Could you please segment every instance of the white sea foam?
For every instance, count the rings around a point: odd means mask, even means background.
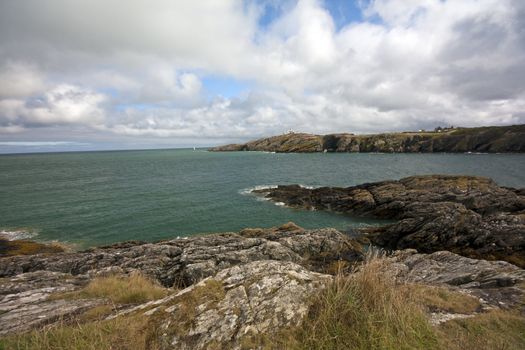
[[[38,234],[37,233],[33,231],[23,230],[2,230],[4,229],[0,230],[0,238],[5,239],[11,241],[15,240],[30,239],[36,236]]]
[[[254,191],[266,190],[270,189],[274,189],[278,187],[277,185],[256,185],[256,186],[239,190],[238,192],[243,195],[248,195],[253,194]],[[309,189],[313,189],[317,188],[316,186],[304,185],[305,184],[300,184],[298,185],[302,188]],[[265,200],[267,199],[265,198],[261,198]]]
[[[258,185],[256,186],[239,190],[239,193],[243,195],[246,195],[253,194],[253,191],[260,190],[273,189],[279,187],[276,185]]]

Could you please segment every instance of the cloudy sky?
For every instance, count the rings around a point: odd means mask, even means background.
[[[0,0],[0,152],[13,151],[108,149],[203,146],[240,141],[281,133],[290,129],[314,133],[349,132],[366,133],[426,128],[450,124],[463,126],[525,124],[525,0],[338,0],[260,1],[198,0]]]

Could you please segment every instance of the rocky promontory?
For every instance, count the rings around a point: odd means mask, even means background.
[[[260,151],[288,153],[339,152],[371,152],[394,153],[420,153],[443,152],[461,153],[468,152],[498,153],[511,152],[525,152],[525,125],[515,125],[511,126],[468,128],[458,128],[440,129],[430,132],[424,131],[374,134],[368,135],[357,135],[346,133],[323,135],[317,135],[291,132],[287,134],[260,139],[243,144],[233,144],[211,148],[210,151]]]
[[[310,189],[295,185],[280,186],[273,188],[253,191],[272,200],[297,208],[325,210],[361,216],[398,220],[394,223],[360,230],[372,242],[378,246],[394,249],[414,248],[421,252],[429,253],[442,250],[446,250],[469,257],[491,260],[504,260],[525,268],[525,190],[501,187],[489,178],[466,176],[431,175],[409,177],[396,181],[384,181],[345,188],[325,187]]]

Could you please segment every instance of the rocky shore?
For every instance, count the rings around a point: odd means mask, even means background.
[[[490,178],[435,175],[413,177],[346,188],[328,188],[308,189],[295,185],[255,191],[261,195],[297,208],[337,211],[343,213],[393,219],[395,223],[361,230],[362,237],[353,238],[334,229],[306,230],[292,223],[269,229],[253,229],[151,243],[132,241],[76,252],[46,252],[30,255],[5,256],[0,258],[0,347],[3,337],[12,337],[45,327],[81,324],[96,315],[96,322],[141,322],[147,344],[141,348],[178,349],[268,349],[268,338],[299,328],[304,320],[312,317],[312,304],[321,291],[333,287],[343,273],[350,281],[376,254],[376,250],[362,246],[369,242],[393,250],[381,253],[380,273],[395,281],[395,288],[420,290],[419,295],[435,294],[438,299],[425,308],[425,316],[434,327],[460,320],[507,312],[525,326],[525,191],[497,186]],[[124,279],[139,273],[164,291],[160,297],[147,301],[116,301],[102,295],[95,296],[85,292],[94,282],[111,275]]]
[[[305,230],[291,223],[272,229],[247,229],[240,232],[173,240],[156,243],[130,242],[73,253],[62,253],[7,257],[0,259],[0,335],[16,334],[66,320],[73,320],[109,302],[103,298],[67,299],[66,294],[83,289],[94,278],[110,275],[128,275],[138,270],[166,287],[180,286],[164,298],[140,304],[114,306],[111,312],[103,317],[109,320],[135,315],[147,318],[157,330],[155,342],[165,349],[245,348],[244,344],[264,334],[272,334],[298,325],[308,312],[311,298],[333,280],[336,266],[359,266],[365,255],[360,243],[333,229]],[[387,258],[383,268],[400,281],[435,286],[465,293],[480,300],[475,315],[495,308],[504,309],[519,307],[524,295],[525,270],[503,261],[474,260],[444,251],[431,254],[418,253],[414,250],[401,250]],[[429,316],[437,323],[463,316],[445,310],[434,310]]]
[[[525,152],[525,125],[513,125],[515,126],[446,129],[433,132],[408,132],[365,135],[357,135],[345,133],[340,134],[316,135],[301,133],[291,133],[257,140],[242,144],[233,144],[211,148],[210,151],[260,151],[290,153],[339,152],[370,152],[393,153],[420,153],[443,152],[459,153],[470,152],[496,153],[513,152]]]
[[[379,246],[391,249],[400,249],[413,248],[425,253],[446,250],[468,257],[491,260],[503,260],[525,268],[525,190],[502,187],[490,179],[481,177],[436,175],[410,177],[395,181],[386,181],[345,188],[327,187],[309,189],[294,185],[254,191],[258,194],[296,208],[326,210],[355,215],[399,220],[395,223],[361,230],[371,242]]]

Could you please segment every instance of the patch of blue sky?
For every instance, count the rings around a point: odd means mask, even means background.
[[[364,20],[361,5],[365,1],[355,0],[325,0],[323,3],[325,9],[328,10],[333,19],[337,31],[338,31],[347,25],[353,22],[360,22]]]
[[[325,0],[320,2],[323,7],[328,10],[333,19],[337,31],[338,31],[347,25],[354,22],[360,22],[364,20],[362,11],[362,7],[366,5],[369,0]],[[265,0],[257,0],[258,3],[261,7],[261,13],[258,23],[260,28],[264,30],[268,27],[285,12],[291,9],[292,6],[295,5],[296,1],[290,0],[285,1]]]
[[[218,96],[221,96],[225,98],[231,98],[236,97],[251,90],[253,83],[248,81],[240,80],[230,77],[226,76],[214,75],[208,75],[201,78],[201,79],[206,95],[210,100]]]

